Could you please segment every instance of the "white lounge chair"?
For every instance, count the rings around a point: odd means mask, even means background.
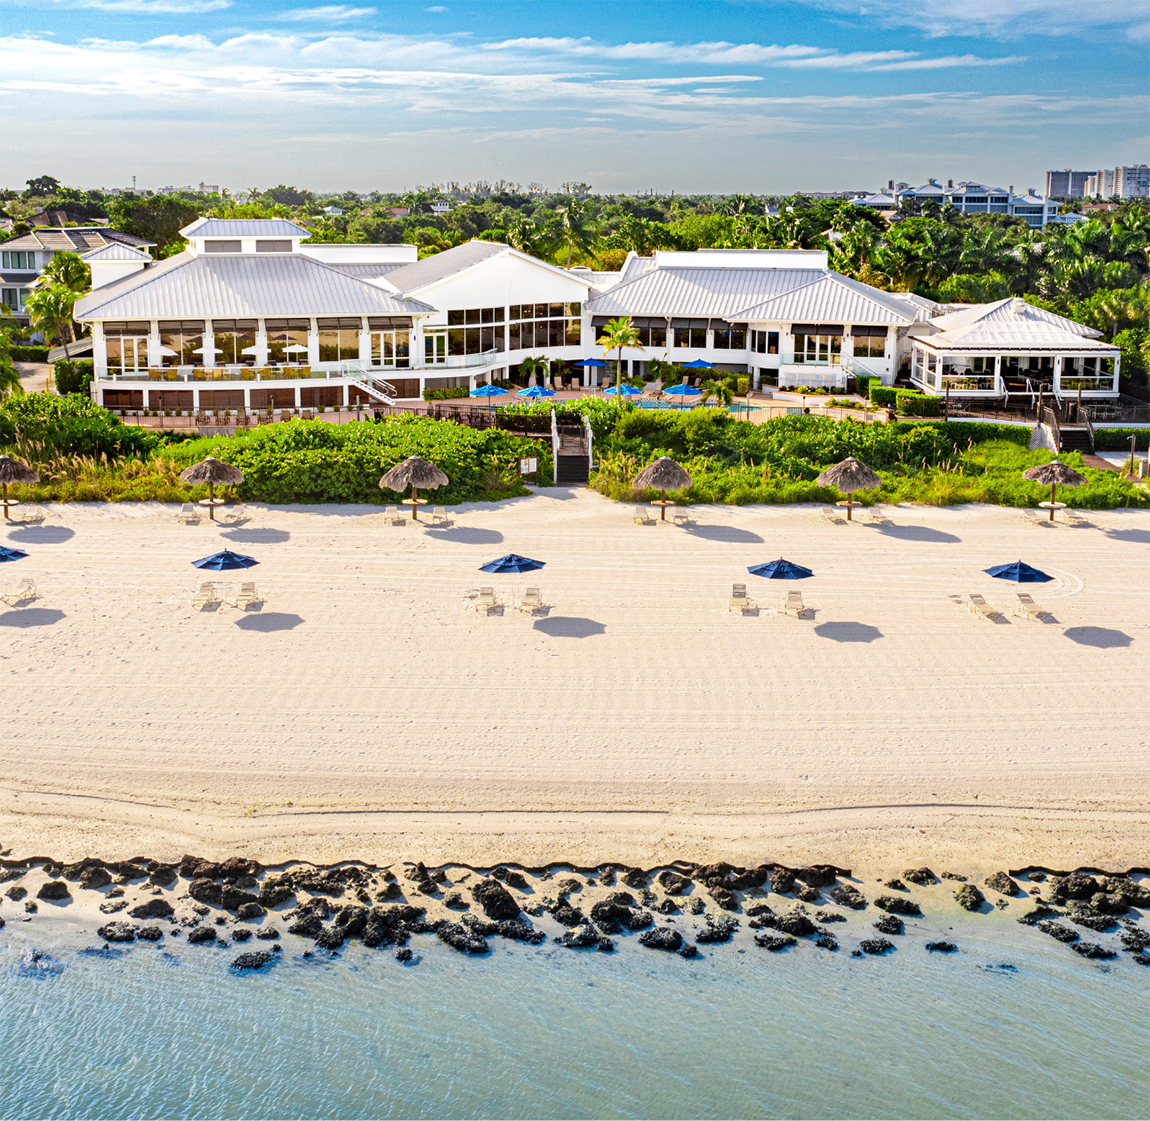
[[[877,507],[872,507],[868,515],[867,519],[870,524],[884,526],[888,526],[893,524],[889,518]]]
[[[805,609],[801,592],[796,591],[788,592],[784,610],[786,614],[793,614],[797,616],[801,616]]]
[[[35,581],[31,578],[24,578],[14,590],[4,593],[0,598],[11,606],[17,606],[32,599],[36,598],[36,588]]]
[[[686,527],[692,526],[696,524],[695,520],[690,517],[688,512],[676,510],[672,516],[672,520],[675,525]]]
[[[1049,616],[1049,612],[1037,605],[1030,593],[1020,593],[1016,594],[1015,614],[1021,617],[1040,621]]]
[[[209,607],[217,605],[221,602],[217,586],[210,582],[204,582],[193,598],[193,608],[200,610],[205,610]]]
[[[1031,525],[1042,526],[1047,526],[1051,524],[1046,513],[1027,508],[1022,510],[1022,516],[1024,523]]]
[[[487,614],[497,606],[493,587],[480,587],[478,593],[476,604],[477,611]]]
[[[233,507],[226,507],[221,512],[221,519],[228,522],[235,523],[246,520],[250,517],[246,509],[246,505],[241,503],[240,505]]]
[[[239,609],[244,610],[252,604],[260,601],[254,582],[243,582],[239,591],[232,604]]]
[[[648,511],[644,507],[635,506],[633,513],[633,519],[636,525],[657,525],[657,519]]]
[[[176,521],[186,524],[197,524],[200,520],[197,508],[191,503],[184,503],[176,517]]]
[[[990,619],[1001,614],[997,609],[987,603],[981,594],[972,594],[968,596],[968,608],[977,615],[984,618]]]
[[[39,506],[34,506],[30,507],[25,507],[17,511],[16,515],[10,520],[17,521],[23,524],[37,524],[44,521],[48,515],[47,510]]]
[[[834,507],[820,507],[820,513],[823,519],[832,524],[841,525],[846,523],[846,519],[841,517],[838,512]]]
[[[403,516],[403,512],[394,506],[385,506],[384,511],[382,516],[385,523],[395,526],[402,526],[407,524],[407,519]]]
[[[1058,519],[1070,526],[1082,528],[1089,528],[1094,525],[1088,519],[1084,518],[1076,511],[1067,507],[1059,513]]]
[[[746,585],[737,583],[732,585],[732,591],[729,603],[729,611],[733,611],[737,610],[741,613],[746,613],[752,609],[752,605],[747,595]]]
[[[533,613],[543,607],[543,603],[540,588],[527,588],[519,605],[519,610],[529,613]]]
[[[448,526],[454,524],[448,516],[443,506],[434,506],[430,516],[430,524],[444,526]]]

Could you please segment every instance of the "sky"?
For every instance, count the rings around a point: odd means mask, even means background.
[[[891,179],[920,185],[930,177],[1043,189],[1046,169],[1150,162],[1150,6],[1143,0],[473,0],[302,5],[266,0],[0,0],[0,186],[21,188],[29,177],[50,173],[69,186],[102,187],[219,183],[235,191],[284,183],[322,191],[398,191],[443,182],[589,183],[596,191],[789,193],[804,190],[877,190]]]

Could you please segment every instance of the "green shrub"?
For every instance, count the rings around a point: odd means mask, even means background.
[[[1095,428],[1095,442],[1096,450],[1103,451],[1129,451],[1131,437],[1135,437],[1136,445],[1136,450],[1144,451],[1150,450],[1150,429],[1146,428],[1137,429],[1123,428]]]
[[[11,349],[11,356],[15,361],[34,362],[47,362],[49,348],[45,346],[31,345],[13,345]]]
[[[939,398],[921,394],[916,391],[899,390],[896,395],[896,410],[899,415],[933,417],[941,415],[941,402]]]
[[[470,395],[467,387],[447,387],[445,388],[424,389],[422,396],[425,401],[444,400],[466,398]]]
[[[747,376],[738,376],[735,380],[735,395],[745,397],[751,387],[751,379],[748,374]]]
[[[897,390],[893,387],[886,387],[877,382],[871,382],[868,388],[869,398],[874,405],[882,407],[886,407],[895,404]]]
[[[43,393],[33,393],[20,396],[7,396],[0,404],[0,446],[17,449],[20,454],[40,462],[60,454],[87,456],[106,456],[110,461],[125,456],[147,455],[162,442],[157,435],[134,426],[126,426],[108,410],[79,395],[60,396]]]
[[[88,395],[90,384],[94,376],[94,362],[90,359],[60,360],[53,365],[53,374],[57,393],[64,395],[75,394]]]
[[[868,396],[868,389],[871,384],[881,384],[881,380],[877,376],[867,375],[857,375],[854,380],[854,392],[864,398]]]

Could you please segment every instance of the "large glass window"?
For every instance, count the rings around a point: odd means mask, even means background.
[[[577,302],[513,305],[509,309],[509,337],[508,348],[512,350],[579,345],[581,336],[581,304]]]
[[[15,312],[20,307],[19,296],[19,290],[16,288],[3,288],[0,292],[0,302]]]
[[[338,319],[318,319],[319,361],[324,362],[354,361],[359,359],[359,335],[361,320],[352,316]]]
[[[959,391],[982,390],[990,391],[995,389],[995,359],[991,356],[981,356],[943,355],[941,359],[943,382],[941,388]]]
[[[310,324],[308,319],[267,319],[265,323],[269,362],[281,364],[306,362],[308,353],[308,336]]]
[[[841,334],[803,334],[795,333],[794,338],[794,361],[798,364],[820,364],[839,365],[841,360]]]
[[[707,330],[708,322],[705,318],[695,320],[672,320],[673,346],[679,348],[706,349],[707,345]]]
[[[425,330],[424,334],[425,352],[425,363],[429,365],[441,365],[446,363],[447,357],[447,332],[441,328],[437,330]]]
[[[146,336],[133,336],[111,335],[105,338],[107,367],[110,372],[127,372],[147,369],[148,364],[148,340]]]
[[[853,344],[853,354],[857,357],[884,358],[888,327],[856,326],[852,328]]]
[[[255,365],[255,340],[257,324],[255,320],[212,320],[215,350],[215,364],[219,366],[230,365]]]
[[[755,353],[766,354],[779,354],[779,332],[773,331],[751,330],[751,348]]]
[[[370,332],[370,365],[378,367],[410,367],[410,355],[409,331],[405,329],[395,329]]]
[[[33,271],[36,267],[34,251],[2,251],[2,267],[8,269]]]
[[[743,350],[747,344],[747,332],[745,327],[721,323],[717,321],[713,323],[713,344],[716,349]]]
[[[161,321],[159,327],[162,365],[167,366],[203,366],[203,355],[204,321]]]

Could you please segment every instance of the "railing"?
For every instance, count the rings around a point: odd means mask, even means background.
[[[1051,408],[1044,406],[1039,412],[1039,422],[1045,425],[1051,429],[1054,444],[1056,452],[1061,452],[1061,448],[1062,444],[1060,427],[1056,412]]]
[[[968,374],[944,374],[942,378],[943,384],[943,393],[948,388],[952,391],[973,391],[994,393],[996,389],[996,377],[993,373],[988,375]]]

